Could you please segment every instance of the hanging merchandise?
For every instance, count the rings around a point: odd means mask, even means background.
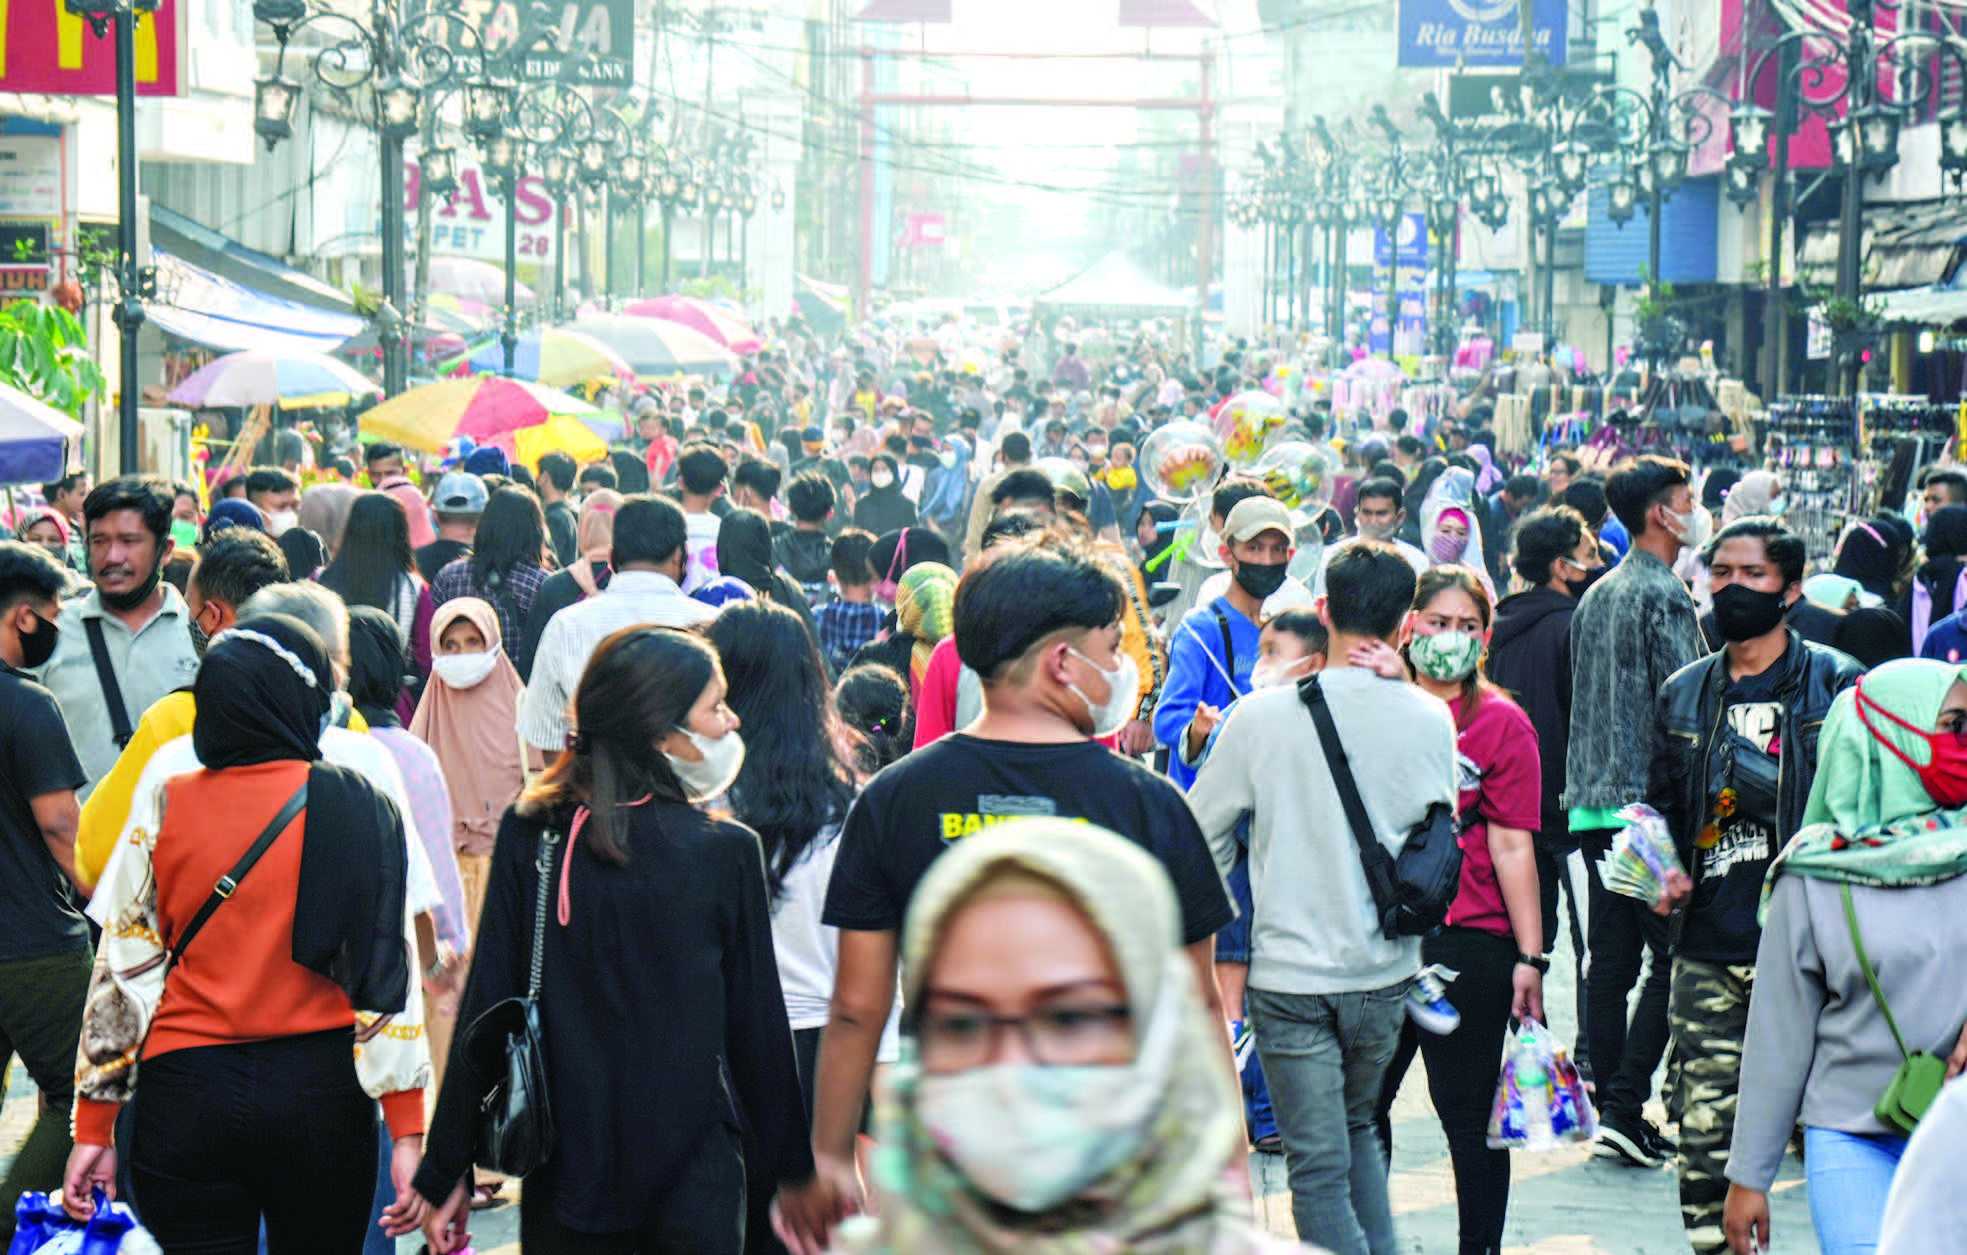
[[[1857,507],[1868,513],[1877,509],[1904,510],[1920,470],[1941,461],[1953,461],[1960,446],[1961,406],[1914,395],[1876,393],[1859,395],[1861,460],[1857,472],[1858,484]]]
[[[1828,560],[1847,521],[1864,513],[1865,502],[1859,499],[1865,488],[1859,478],[1858,427],[1855,402],[1850,398],[1809,395],[1784,397],[1769,406],[1765,450],[1769,465],[1780,473],[1788,503],[1784,521],[1805,540],[1811,562]]]

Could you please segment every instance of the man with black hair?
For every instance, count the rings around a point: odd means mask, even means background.
[[[833,516],[838,494],[824,472],[812,470],[797,474],[786,488],[785,497],[792,520],[791,526],[774,538],[774,558],[799,584],[810,605],[817,607],[826,600],[827,579],[834,543],[827,531],[828,522]]]
[[[1426,447],[1419,438],[1409,434],[1402,434],[1395,439],[1392,458],[1400,468],[1405,478],[1410,482],[1427,454]]]
[[[57,642],[61,595],[69,586],[71,574],[39,546],[0,540],[0,726],[7,730],[0,738],[0,1074],[18,1053],[41,1095],[40,1111],[0,1185],[0,1239],[12,1239],[16,1199],[23,1190],[55,1190],[61,1181],[70,1149],[68,1114],[74,1088],[74,1067],[91,967],[89,932],[65,882],[74,878],[74,848],[78,810],[76,792],[86,781],[55,696],[28,674],[30,666],[46,661]]]
[[[685,593],[691,592],[717,576],[716,545],[722,519],[713,507],[724,496],[729,467],[715,445],[702,441],[692,441],[680,450],[677,463],[681,502],[688,532],[686,565],[680,582]]]
[[[1572,702],[1571,622],[1579,597],[1606,569],[1591,531],[1577,510],[1558,504],[1530,512],[1515,528],[1514,570],[1529,587],[1502,600],[1496,607],[1487,663],[1488,676],[1517,700],[1537,733],[1542,778],[1541,825],[1534,838],[1545,939],[1557,938],[1560,887],[1567,905],[1574,960],[1580,1025],[1586,989],[1584,920],[1588,917],[1579,900],[1590,889],[1576,837],[1571,833],[1562,803]],[[1590,1058],[1582,1037],[1573,1055],[1583,1064]]]
[[[754,456],[743,457],[731,476],[730,499],[734,507],[751,509],[771,519],[773,518],[772,503],[778,495],[783,476],[779,468],[773,462]],[[775,533],[784,529],[783,523],[774,522]]]
[[[275,538],[298,522],[299,481],[293,474],[279,467],[261,466],[250,470],[245,478],[247,500],[260,510],[267,521],[267,531]]]
[[[78,883],[91,890],[105,868],[130,812],[132,795],[147,765],[160,747],[192,732],[197,708],[189,685],[167,693],[143,710],[130,740],[91,791],[82,809],[75,861]],[[233,626],[246,602],[264,588],[289,581],[291,571],[280,547],[262,532],[247,528],[228,528],[216,534],[201,548],[184,596],[194,647],[200,658],[211,638]]]
[[[550,545],[561,567],[566,568],[578,558],[578,522],[576,513],[568,498],[575,487],[578,465],[570,455],[556,450],[543,454],[538,463],[538,491],[542,504]]]
[[[970,509],[964,538],[962,557],[966,562],[979,551],[981,534],[995,510],[992,497],[996,489],[1005,477],[1016,471],[1029,467],[1034,457],[1032,442],[1028,434],[1021,430],[1001,431],[998,450],[1003,464],[1001,469],[984,477],[977,486]]]
[[[184,596],[161,579],[164,562],[174,547],[169,535],[172,496],[168,482],[153,476],[125,476],[102,483],[88,495],[84,508],[92,591],[62,605],[60,643],[36,674],[61,703],[83,768],[91,783],[109,770],[144,710],[166,694],[191,682],[198,664]]]
[[[671,499],[653,494],[631,494],[615,514],[611,559],[613,574],[604,590],[556,613],[544,626],[519,711],[520,736],[534,748],[554,754],[566,749],[567,710],[591,655],[605,638],[618,629],[638,625],[692,629],[715,617],[715,609],[686,595],[679,586],[687,559],[688,529],[684,512]]]
[[[595,462],[582,468],[578,477],[579,490],[584,494],[602,490],[618,491],[620,480],[613,466],[606,462]]]
[[[366,447],[364,454],[364,464],[372,487],[379,487],[391,479],[404,476],[406,472],[404,451],[399,445],[386,441],[375,441]]]
[[[1939,510],[1950,506],[1967,505],[1967,474],[1955,469],[1943,468],[1930,471],[1925,477],[1922,489],[1922,503],[1928,519]]]
[[[935,859],[951,844],[1014,817],[1051,816],[1087,821],[1134,841],[1158,859],[1168,873],[1182,914],[1182,937],[1210,1018],[1223,1019],[1213,971],[1213,934],[1233,917],[1226,893],[1182,794],[1165,779],[1095,743],[1132,719],[1137,693],[1133,664],[1119,650],[1124,591],[1097,553],[1077,546],[1036,544],[1012,550],[966,575],[957,591],[953,620],[959,658],[981,678],[984,712],[976,722],[915,751],[875,776],[848,812],[822,921],[841,930],[832,1014],[821,1046],[813,1129],[819,1184],[805,1197],[786,1196],[788,1218],[803,1235],[819,1239],[853,1171],[853,1149],[878,1044],[896,992],[897,939],[914,889]]]
[[[1653,1074],[1668,1044],[1668,924],[1650,905],[1604,890],[1595,868],[1624,824],[1617,811],[1648,796],[1647,756],[1634,752],[1634,731],[1649,726],[1660,689],[1669,677],[1705,652],[1691,595],[1671,567],[1681,549],[1705,547],[1712,521],[1691,493],[1689,467],[1675,460],[1649,455],[1616,467],[1605,487],[1610,506],[1633,538],[1626,556],[1583,594],[1571,622],[1573,690],[1563,801],[1571,830],[1579,837],[1592,879],[1586,1029],[1601,1114],[1600,1153],[1635,1166],[1655,1167],[1674,1148],[1640,1111]],[[1636,1008],[1628,1021],[1627,998],[1648,955],[1651,965]]]
[[[1404,484],[1400,480],[1376,474],[1359,485],[1354,510],[1356,534],[1326,547],[1311,588],[1314,597],[1325,595],[1327,573],[1339,554],[1364,541],[1379,541],[1390,545],[1405,558],[1417,578],[1431,566],[1431,561],[1421,549],[1397,538],[1408,517],[1403,505]]]
[[[1189,796],[1220,870],[1227,873],[1237,856],[1236,826],[1250,815],[1249,867],[1255,905],[1247,1003],[1285,1152],[1298,1237],[1319,1248],[1379,1255],[1396,1250],[1382,1146],[1373,1122],[1383,1079],[1400,1037],[1406,993],[1420,967],[1420,939],[1382,936],[1350,823],[1309,709],[1295,684],[1246,695],[1223,726]],[[1330,565],[1319,615],[1329,634],[1326,667],[1317,680],[1379,842],[1394,856],[1433,806],[1456,804],[1456,730],[1445,705],[1407,682],[1379,675],[1413,601],[1417,577],[1403,556],[1384,542],[1362,541],[1341,552]]]
[[[1535,507],[1542,493],[1542,482],[1533,475],[1517,474],[1506,480],[1502,488],[1488,497],[1480,516],[1483,546],[1492,580],[1500,586],[1505,583],[1513,531],[1519,519]]]
[[[1629,548],[1630,536],[1611,514],[1604,481],[1594,475],[1582,475],[1570,480],[1563,492],[1553,494],[1553,499],[1577,511],[1598,540],[1602,558],[1608,563],[1618,563],[1623,552],[1622,544]]]
[[[878,634],[886,612],[872,599],[875,577],[870,556],[877,539],[871,532],[851,527],[843,530],[832,542],[829,564],[835,598],[813,608],[816,634],[828,664],[837,675],[849,667],[856,652]]]
[[[1049,524],[1056,516],[1058,504],[1058,490],[1052,478],[1040,470],[1028,467],[1011,471],[996,482],[989,499],[992,516],[1008,510],[1027,512],[1041,517]]]

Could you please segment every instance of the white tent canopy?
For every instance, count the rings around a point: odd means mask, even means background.
[[[1192,310],[1193,302],[1183,293],[1156,280],[1128,259],[1125,254],[1116,250],[1063,283],[1039,295],[1034,303],[1050,311],[1119,316],[1181,315]]]

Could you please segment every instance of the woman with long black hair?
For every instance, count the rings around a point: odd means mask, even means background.
[[[700,808],[732,787],[745,761],[745,748],[716,653],[696,634],[631,626],[598,646],[575,693],[570,747],[523,796],[501,823],[459,1024],[468,1026],[495,1003],[526,993],[542,860],[549,865],[540,1003],[550,1108],[558,1134],[547,1161],[525,1178],[520,1244],[529,1255],[675,1251],[735,1255],[744,1248],[746,1189],[739,1114],[757,1149],[759,1174],[776,1184],[805,1182],[813,1173],[808,1130],[773,949],[765,864],[757,835]],[[415,1189],[437,1208],[424,1226],[432,1251],[445,1255],[464,1247],[467,1191],[481,1103],[500,1077],[472,1048],[467,1027],[454,1047]]]
[[[419,676],[428,675],[431,657],[429,629],[435,602],[417,567],[410,543],[410,528],[401,503],[386,494],[372,491],[359,494],[349,511],[341,545],[317,581],[340,596],[349,607],[367,606],[382,610],[393,622]]]
[[[725,516],[719,530],[716,546],[719,574],[742,579],[759,594],[795,613],[815,642],[819,637],[810,606],[798,585],[776,567],[770,521],[756,510],[738,507]]]
[[[490,603],[499,617],[502,638],[509,642],[524,642],[527,617],[549,574],[542,564],[546,543],[546,524],[538,497],[523,489],[505,485],[492,493],[476,528],[472,552],[445,565],[433,583],[434,602],[439,606],[457,597],[478,597]],[[530,672],[530,659],[514,659],[522,665],[522,679]]]

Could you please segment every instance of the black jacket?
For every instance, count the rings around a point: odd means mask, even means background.
[[[1728,682],[1725,652],[1716,652],[1676,671],[1661,687],[1651,739],[1648,801],[1666,819],[1684,865],[1694,870],[1694,841],[1706,817],[1711,750],[1723,716],[1722,697]],[[1779,841],[1786,841],[1800,826],[1814,777],[1820,729],[1837,694],[1857,681],[1865,668],[1845,653],[1805,640],[1793,629],[1788,632],[1789,646],[1778,664],[1783,670],[1775,695],[1782,705],[1777,793]]]
[[[1563,843],[1568,837],[1568,826],[1560,800],[1564,789],[1572,694],[1570,625],[1577,603],[1573,597],[1540,586],[1504,599],[1497,607],[1487,666],[1489,678],[1510,693],[1529,717],[1538,736],[1543,775],[1542,838]]]

